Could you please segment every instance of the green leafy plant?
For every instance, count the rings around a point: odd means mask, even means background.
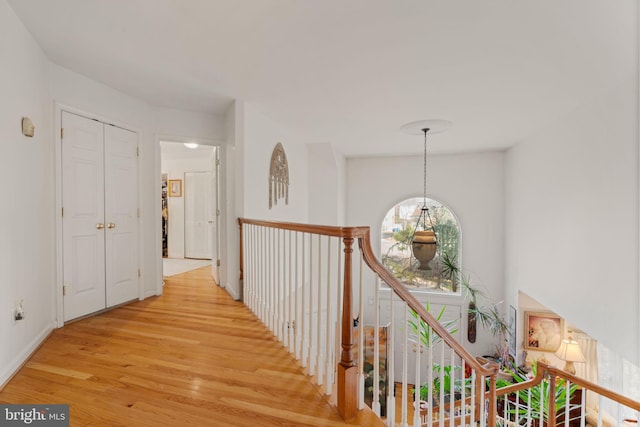
[[[420,400],[428,401],[430,388],[432,394],[432,398],[436,403],[440,399],[441,391],[445,396],[445,403],[449,400],[451,393],[457,399],[465,389],[465,394],[470,395],[471,391],[471,378],[460,378],[454,374],[462,368],[457,365],[448,365],[442,366],[434,362],[433,367],[433,375],[431,385],[427,381],[420,386]],[[411,390],[415,393],[415,389]]]
[[[441,338],[433,332],[427,323],[419,317],[418,313],[413,310],[410,310],[411,319],[408,320],[408,325],[413,336],[409,339],[415,342],[418,341],[425,349],[440,342]],[[451,335],[458,331],[457,323],[455,319],[447,321],[441,321],[446,309],[444,305],[435,318]],[[427,311],[430,312],[431,308],[430,302],[427,302],[425,306]]]
[[[450,365],[442,366],[434,362],[432,365],[433,372],[431,385],[425,381],[420,387],[420,400],[427,400],[430,386],[432,389],[432,397],[436,400],[439,398],[441,389],[448,394],[461,392],[463,387],[468,379],[457,378],[452,380],[455,371],[460,369],[460,366],[454,366]],[[407,321],[411,332],[410,340],[424,348],[432,347],[442,341],[441,337],[434,332],[425,321],[420,318],[417,312],[410,310],[411,319]],[[434,317],[444,328],[448,333],[453,334],[458,331],[457,321],[454,319],[447,321],[442,321],[447,306],[443,306],[439,312]],[[431,313],[431,306],[428,301],[425,306],[427,311]],[[415,388],[411,391],[415,393]]]
[[[487,294],[470,284],[470,278],[466,275],[462,274],[458,265],[456,256],[445,253],[442,260],[443,267],[443,271],[449,278],[459,280],[469,299],[468,314],[468,318],[473,325],[478,322],[494,337],[497,356],[497,360],[501,368],[509,367],[510,362],[507,343],[508,325],[503,314],[500,310],[497,303],[492,302]],[[484,304],[479,301],[484,301]]]
[[[545,377],[539,385],[526,389],[520,390],[514,394],[518,398],[511,402],[506,414],[513,415],[518,414],[519,419],[525,421],[527,418],[535,420],[540,420],[542,415],[543,423],[548,423],[549,411],[549,405],[550,383]],[[556,382],[553,400],[555,403],[555,410],[556,414],[561,414],[571,400],[578,387],[576,384],[570,384],[568,388],[566,380],[559,378]],[[510,370],[513,382],[520,383],[527,381],[536,376],[537,372],[537,365],[534,360],[531,370],[531,378],[521,371],[516,371]],[[512,384],[511,382],[503,379],[498,379],[497,384],[498,389]],[[564,415],[557,415],[556,421],[564,419]],[[574,409],[578,405],[570,404],[569,410]]]

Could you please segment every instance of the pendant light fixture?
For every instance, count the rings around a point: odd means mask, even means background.
[[[413,135],[424,135],[423,182],[423,203],[414,229],[414,233],[411,239],[411,245],[414,258],[419,261],[418,269],[423,270],[430,270],[430,262],[435,256],[437,249],[437,237],[433,226],[433,222],[427,204],[427,135],[443,132],[451,126],[451,122],[444,120],[423,120],[406,124],[400,129],[405,133]]]

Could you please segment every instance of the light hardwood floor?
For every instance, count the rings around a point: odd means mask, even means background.
[[[373,421],[365,414],[351,424],[342,423],[336,411],[311,383],[298,364],[242,303],[234,301],[211,281],[210,266],[166,279],[163,297],[154,297],[67,325],[54,331],[42,346],[0,393],[0,403],[70,403],[71,426],[320,426],[373,425]]]

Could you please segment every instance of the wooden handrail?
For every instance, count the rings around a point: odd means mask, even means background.
[[[374,273],[378,275],[423,321],[473,369],[479,374],[477,387],[480,387],[481,377],[490,377],[493,391],[498,368],[495,364],[480,364],[426,309],[376,258],[371,247],[370,227],[340,227],[284,222],[278,222],[239,218],[238,222],[240,229],[240,277],[243,278],[243,248],[242,229],[244,224],[342,238],[344,243],[345,262],[344,267],[341,358],[338,368],[338,412],[347,421],[355,417],[357,410],[356,400],[357,380],[357,372],[353,358],[352,317],[351,307],[352,303],[352,273],[351,269],[353,240],[358,239],[364,261]],[[489,408],[495,409],[488,412],[488,425],[495,425],[496,408],[496,396],[492,393],[489,397]],[[477,393],[477,408],[483,406],[484,393]]]
[[[267,221],[239,218],[240,245],[239,249],[240,255],[239,267],[241,281],[244,273],[243,256],[243,224],[341,238],[344,245],[344,262],[341,357],[338,367],[338,409],[343,419],[349,420],[355,417],[357,410],[357,372],[353,355],[352,314],[352,257],[354,240],[357,239],[362,253],[362,258],[366,265],[386,283],[398,296],[412,310],[470,367],[478,374],[476,384],[476,408],[484,407],[484,398],[488,401],[488,414],[487,425],[496,425],[496,409],[498,396],[502,396],[539,385],[548,375],[550,389],[554,391],[558,377],[566,380],[636,411],[640,412],[640,403],[622,395],[542,362],[538,362],[538,369],[536,377],[530,380],[496,389],[496,379],[499,368],[497,364],[480,358],[474,358],[402,284],[375,257],[371,244],[369,227],[340,227],[283,222]],[[550,427],[555,426],[555,405],[550,405],[551,416]],[[482,376],[489,379],[489,390],[486,390]]]
[[[369,234],[368,232],[365,236],[361,237],[360,247],[362,248],[364,262],[390,287],[391,287],[400,298],[427,323],[446,344],[450,347],[468,364],[482,375],[489,376],[499,371],[498,366],[493,364],[482,364],[463,347],[411,293],[379,262],[375,256],[371,247]]]
[[[306,224],[287,222],[279,222],[258,220],[242,218],[238,218],[238,225],[247,224],[286,230],[302,232],[312,234],[313,234],[344,238],[348,237],[355,238],[360,238],[369,233],[369,227],[359,226],[361,227],[346,227],[319,225]]]
[[[542,362],[537,362],[537,374],[533,379],[497,389],[495,395],[500,396],[512,393],[539,385],[548,374],[550,378],[560,378],[564,379],[572,384],[578,385],[584,389],[592,391],[609,399],[632,409],[636,411],[640,411],[640,402],[636,401],[592,382],[588,381],[562,370]]]

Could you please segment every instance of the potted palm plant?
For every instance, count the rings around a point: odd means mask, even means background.
[[[478,323],[494,337],[495,343],[496,355],[490,357],[499,363],[501,370],[512,367],[508,351],[507,335],[509,329],[503,313],[499,310],[499,303],[495,303],[491,301],[488,295],[477,288],[471,285],[469,277],[461,273],[456,257],[445,252],[442,258],[443,270],[446,275],[453,280],[459,280],[469,300],[468,307],[468,317],[467,338],[469,342],[474,343],[476,339],[476,332]],[[506,377],[510,377],[507,373]]]

